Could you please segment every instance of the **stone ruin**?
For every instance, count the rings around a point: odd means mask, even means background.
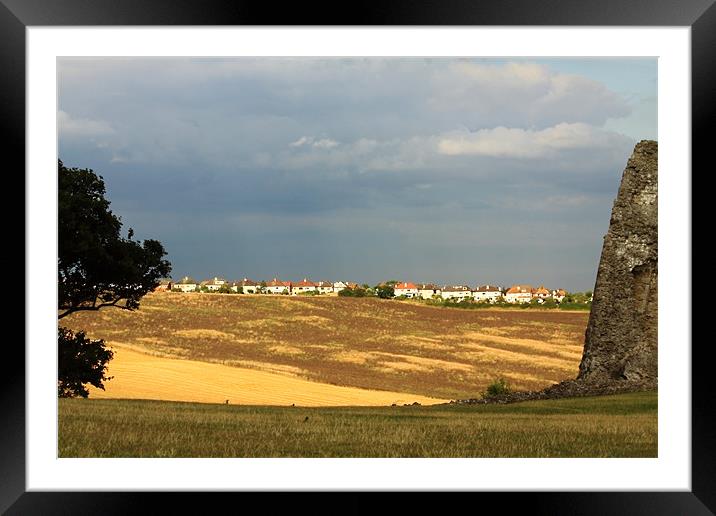
[[[657,167],[658,147],[656,141],[642,141],[637,144],[624,172],[619,191],[612,210],[609,230],[605,237],[594,290],[592,306],[585,338],[585,345],[578,378],[585,381],[598,379],[652,384],[655,388],[658,374],[657,363],[657,295],[658,291],[657,184]]]
[[[658,145],[656,141],[643,140],[636,145],[623,173],[619,190],[612,210],[609,228],[605,237],[594,289],[592,306],[585,336],[585,344],[577,378],[559,383],[540,391],[514,392],[478,400],[458,400],[457,403],[503,403],[536,399],[583,396],[656,389],[658,376],[657,352],[658,243],[657,183],[658,175]]]

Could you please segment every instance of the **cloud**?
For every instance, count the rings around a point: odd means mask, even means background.
[[[305,145],[309,145],[312,141],[312,139],[308,137],[304,136],[289,144],[290,147],[300,147]]]
[[[204,262],[208,276],[222,259],[227,273],[269,270],[292,274],[311,263],[324,272],[379,278],[394,270],[418,279],[439,271],[451,271],[456,281],[473,272],[477,262],[486,281],[498,281],[501,268],[533,270],[543,255],[546,269],[559,275],[574,265],[590,283],[621,172],[637,138],[656,123],[656,102],[639,110],[635,100],[609,88],[626,83],[623,61],[609,59],[594,69],[587,60],[562,67],[560,60],[419,58],[124,58],[62,59],[58,60],[59,156],[70,166],[92,167],[104,174],[114,206],[130,225],[171,245],[172,261],[199,275]],[[510,242],[529,239],[530,253],[509,253]],[[656,95],[656,84],[634,88],[642,98]],[[656,60],[650,59],[648,74],[656,77]],[[565,70],[586,70],[581,76]],[[142,210],[150,212],[136,221]]]
[[[330,149],[339,145],[339,142],[328,138],[325,138],[317,140],[312,137],[303,136],[295,141],[289,144],[290,147],[302,147],[306,146],[318,149]]]
[[[563,150],[608,148],[614,146],[621,146],[632,140],[615,132],[602,130],[583,123],[560,123],[555,126],[540,130],[500,127],[472,132],[465,131],[448,134],[441,138],[438,144],[438,149],[441,154],[453,156],[461,155],[524,159],[553,157]]]
[[[299,152],[280,153],[272,166],[291,170],[314,169],[318,166],[334,175],[337,170],[347,170],[357,173],[373,171],[393,171],[423,169],[433,157],[437,156],[435,142],[432,136],[427,137],[414,137],[380,140],[372,138],[360,138],[354,141],[342,143],[329,139],[316,140],[309,137],[303,137],[289,144],[290,148],[302,150]]]
[[[61,138],[76,140],[79,139],[93,139],[104,136],[113,135],[115,131],[110,124],[102,120],[95,120],[87,118],[74,118],[67,112],[59,110],[57,116],[59,133]]]
[[[339,145],[339,143],[333,140],[329,139],[322,139],[317,141],[312,144],[314,148],[329,149],[335,147]]]
[[[603,83],[578,75],[555,72],[545,65],[525,62],[513,62],[490,64],[464,60],[450,62],[442,72],[431,77],[431,88],[428,104],[436,111],[462,114],[465,123],[472,127],[476,125],[483,127],[499,123],[522,127],[526,126],[547,127],[562,122],[572,123],[579,122],[601,125],[611,118],[620,118],[630,114],[631,109],[626,100],[607,88]]]
[[[421,136],[380,140],[372,138],[362,138],[333,146],[319,146],[314,138],[302,137],[288,146],[299,151],[277,153],[272,158],[272,167],[287,170],[307,170],[316,175],[322,170],[330,174],[347,172],[357,174],[371,173],[428,172],[444,179],[448,176],[479,176],[494,172],[495,168],[508,172],[512,167],[497,161],[538,159],[552,163],[552,170],[562,172],[583,170],[591,164],[622,160],[622,156],[634,143],[632,139],[621,134],[582,123],[561,123],[554,126],[539,130],[499,126],[472,132],[465,129]],[[484,160],[492,160],[488,165]]]

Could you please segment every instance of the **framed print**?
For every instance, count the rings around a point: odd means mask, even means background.
[[[216,496],[231,500],[257,491],[327,491],[463,491],[516,508],[521,503],[548,515],[576,507],[575,513],[712,514],[716,501],[712,492],[714,432],[707,420],[712,405],[703,348],[691,345],[691,169],[704,167],[707,125],[713,118],[713,57],[716,10],[712,1],[668,2],[558,2],[540,6],[525,3],[415,2],[357,5],[350,17],[337,15],[317,4],[276,11],[243,2],[187,2],[172,6],[157,2],[64,2],[1,0],[4,117],[9,151],[26,172],[26,348],[16,357],[6,383],[0,490],[0,508],[10,514],[69,512],[128,512],[152,497],[182,510]],[[382,194],[404,192],[410,172],[410,195],[399,201],[416,242],[445,229],[420,230],[417,203],[425,203],[434,220],[450,212],[465,217],[455,204],[430,204],[429,190],[457,197],[464,177],[427,174],[424,163],[470,168],[461,159],[478,159],[486,169],[507,156],[516,185],[547,156],[564,156],[563,167],[579,171],[578,153],[588,142],[605,152],[629,147],[641,121],[655,130],[644,139],[661,141],[660,190],[670,197],[658,204],[662,262],[659,331],[658,441],[644,454],[569,456],[543,455],[489,458],[472,455],[356,455],[245,455],[119,454],[68,453],[57,444],[57,357],[42,345],[56,328],[55,261],[56,234],[41,233],[56,224],[57,192],[47,179],[48,166],[69,149],[52,120],[65,133],[93,141],[93,150],[120,167],[142,153],[160,163],[162,152],[177,154],[199,167],[220,166],[216,160],[252,160],[253,171],[238,172],[230,184],[217,180],[217,190],[252,185],[252,196],[216,197],[205,205],[221,213],[223,203],[242,202],[252,206],[230,223],[244,231],[250,250],[265,245],[280,208],[290,230],[274,230],[286,243],[283,255],[313,256],[316,247],[301,242],[328,225],[325,213],[311,212],[310,201],[282,191],[305,188],[330,205],[348,205],[352,213],[374,212],[375,225],[365,227],[333,218],[330,232],[349,227],[352,236],[389,256],[391,211],[381,211]],[[330,351],[335,372],[296,360],[309,347],[327,355],[331,341],[310,342],[294,331],[272,345],[271,352],[287,357],[280,365],[334,388],[368,362],[380,373],[353,386],[388,393],[379,403],[395,406],[472,398],[468,392],[429,390],[430,368],[441,362],[433,352],[411,358],[376,348],[368,354],[342,345],[340,352]],[[306,307],[334,275],[351,291],[391,289],[390,297],[413,298],[408,276],[392,282],[352,261],[372,284],[351,283],[329,252],[318,277],[298,277],[300,266],[272,280],[258,259],[254,265],[265,281],[224,284],[218,276],[199,285],[207,290],[255,288],[264,293],[302,295]],[[109,193],[144,190],[144,201],[159,206],[201,204],[192,193],[191,169],[170,166],[156,179],[133,177]],[[233,88],[248,92],[243,139],[234,138],[228,129],[201,133],[200,127],[221,122],[206,113],[221,111],[220,98]],[[551,85],[538,110],[497,99],[516,83],[521,89],[536,75]],[[176,330],[219,366],[222,332],[200,325]],[[147,115],[142,124],[163,126],[170,139],[135,126],[123,145],[112,145],[123,110]],[[493,98],[462,130],[440,116],[465,108],[455,98]],[[514,74],[490,89],[469,90],[454,71],[482,78],[497,69]],[[642,119],[622,121],[624,106],[607,90],[613,86],[642,100]],[[198,234],[225,231],[216,220],[192,224],[190,211],[185,218],[165,221],[165,227],[195,228]],[[375,137],[328,124],[339,117],[354,128],[389,111]],[[398,396],[398,379],[422,373],[419,402]],[[586,202],[581,195],[545,194],[549,224],[557,227],[554,205]],[[417,317],[411,321],[422,349],[445,347]],[[177,85],[188,76],[207,92],[201,105]],[[231,338],[244,344],[264,337],[239,321]],[[157,333],[137,339],[156,347],[157,369],[168,346]],[[95,101],[116,115],[113,126],[83,107]],[[390,273],[428,277],[417,260],[402,271],[397,258]],[[612,83],[604,90],[583,60],[600,64]],[[567,115],[550,99],[566,90],[575,91]],[[301,313],[301,321],[315,330],[331,318]],[[152,118],[166,105],[165,94],[183,106],[168,116]],[[372,88],[384,95],[378,110],[360,96]],[[370,505],[370,494],[349,495],[353,510]],[[250,71],[240,83],[225,79],[237,64]],[[532,367],[510,377],[509,382],[530,381],[538,375]],[[187,286],[192,275],[212,276],[186,267],[175,271]],[[477,343],[460,351],[466,363],[484,350]],[[339,82],[333,63],[342,59],[350,69]],[[241,359],[259,368],[263,356],[246,352]],[[512,106],[513,115],[491,112],[491,105]],[[330,390],[332,399],[366,393]],[[457,275],[460,262],[438,254]],[[185,401],[218,403],[208,393]],[[510,211],[498,212],[506,219],[521,209],[515,198]],[[308,412],[297,424],[308,425],[320,412]],[[188,348],[179,351],[187,363],[198,358]],[[556,296],[555,291],[541,287],[530,295]],[[251,402],[220,399],[226,408]],[[599,58],[629,59],[614,67]],[[557,265],[565,278],[570,274],[568,261]],[[197,491],[195,500],[176,495],[181,491]],[[666,295],[671,285],[680,285],[680,296]],[[643,65],[648,72],[643,82],[634,70]],[[455,379],[470,376],[452,366]],[[187,187],[184,192],[171,190],[175,181]],[[461,294],[444,281],[441,290]],[[186,301],[194,294],[170,293]],[[415,131],[395,136],[404,125]],[[228,256],[234,246],[215,250]],[[315,492],[310,503],[324,504]],[[192,145],[211,134],[201,148]],[[358,245],[347,254],[361,255]],[[506,386],[496,381],[487,390]],[[416,73],[417,59],[426,65]]]

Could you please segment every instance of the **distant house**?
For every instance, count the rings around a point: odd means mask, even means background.
[[[342,281],[338,281],[338,282],[333,283],[333,288],[334,292],[339,292],[344,289],[347,288],[347,284],[346,283]]]
[[[272,294],[290,294],[292,290],[292,283],[288,282],[281,281],[274,277],[270,282],[268,282],[265,288],[266,292]]]
[[[506,302],[511,303],[526,303],[530,302],[532,298],[532,294],[534,289],[529,285],[514,285],[507,290],[505,297]]]
[[[159,284],[154,290],[154,292],[162,292],[171,291],[173,286],[173,282],[171,278],[163,278],[159,280]]]
[[[244,294],[256,294],[258,290],[259,284],[256,282],[247,278],[243,278],[242,280],[237,281],[232,284],[231,289],[237,293],[240,287]]]
[[[200,285],[207,288],[210,291],[218,291],[222,286],[228,282],[224,278],[214,277],[213,279],[207,280],[202,281]]]
[[[551,297],[551,292],[542,285],[541,286],[534,290],[533,293],[533,298],[534,298],[538,299],[540,303],[542,303],[547,299]]]
[[[567,293],[565,290],[561,289],[557,289],[552,291],[552,298],[556,300],[557,302],[561,302],[563,300]]]
[[[292,294],[299,294],[301,293],[317,291],[317,284],[311,281],[306,278],[298,282],[297,282],[292,285]]]
[[[472,292],[473,298],[477,301],[485,301],[493,303],[499,300],[502,296],[502,292],[500,286],[490,285],[483,285],[478,287]]]
[[[354,282],[347,282],[345,283],[346,287],[345,288],[351,289],[355,289],[360,288],[360,285]]]
[[[468,299],[472,298],[472,293],[471,289],[467,286],[461,285],[453,285],[451,286],[446,286],[441,289],[441,294],[440,294],[443,299],[454,299],[459,301],[464,299]]]
[[[188,276],[185,276],[178,282],[174,284],[174,288],[175,288],[183,292],[191,292],[195,291],[198,286],[196,280]]]
[[[316,288],[319,293],[324,294],[333,293],[334,289],[333,284],[333,282],[327,281],[318,281],[320,282],[316,282]]]
[[[418,288],[415,284],[407,282],[402,282],[398,283],[394,286],[394,294],[396,297],[401,296],[405,296],[409,298],[418,297]]]
[[[432,284],[418,284],[417,287],[418,291],[416,296],[426,299],[431,299],[434,295],[438,295],[442,292],[439,286]]]

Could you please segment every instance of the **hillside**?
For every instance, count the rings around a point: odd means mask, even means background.
[[[145,297],[138,312],[108,309],[98,312],[80,312],[64,319],[62,323],[75,330],[84,329],[91,337],[104,339],[121,354],[125,350],[166,358],[178,358],[245,368],[327,384],[451,399],[476,397],[497,377],[504,376],[514,389],[539,389],[576,375],[581,356],[588,313],[532,310],[467,310],[433,307],[371,298],[254,296],[243,295],[156,293]],[[113,396],[112,380],[107,383],[106,395]],[[268,390],[257,383],[255,389]]]

